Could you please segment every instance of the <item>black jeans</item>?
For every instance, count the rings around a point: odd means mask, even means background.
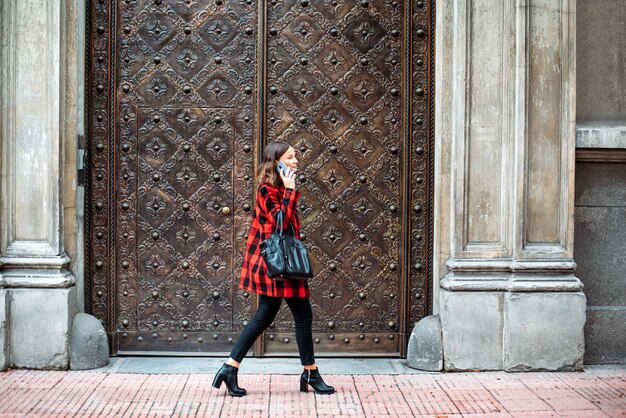
[[[258,309],[254,317],[245,327],[231,352],[230,357],[236,361],[241,362],[246,354],[263,331],[269,327],[274,320],[280,308],[283,298],[261,295]],[[312,333],[312,311],[309,298],[285,298],[286,301],[294,317],[295,325],[296,340],[302,365],[311,365],[315,363]]]

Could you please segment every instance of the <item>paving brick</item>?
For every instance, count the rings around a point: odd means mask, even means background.
[[[217,390],[212,390],[211,383],[209,376],[197,374],[195,375],[186,375],[187,379],[184,385],[179,398],[172,415],[174,417],[190,417],[198,415],[200,411],[212,413],[213,416],[218,416],[223,405],[223,394],[219,394]]]
[[[326,381],[336,387],[338,392],[330,396],[299,392],[299,375],[270,375],[240,374],[240,385],[248,390],[248,395],[241,398],[231,397],[223,386],[220,390],[211,388],[213,374],[133,374],[90,372],[55,372],[16,370],[0,373],[0,417],[267,417],[353,416],[358,417],[412,417],[416,416],[443,417],[463,416],[498,417],[626,417],[626,375],[620,368],[582,373],[462,373],[391,375],[325,375]]]
[[[604,386],[605,385],[616,389],[626,396],[626,376],[618,376],[612,377],[604,376],[599,379],[603,382]]]
[[[499,413],[506,412],[506,410],[486,389],[452,389],[450,390],[446,390],[446,392],[454,404],[464,416],[467,414],[476,414]]]
[[[516,413],[523,412],[555,412],[553,408],[549,404],[542,400],[538,398],[534,398],[532,399],[499,399],[500,402],[507,411]]]
[[[224,384],[219,392],[225,401],[219,415],[209,415],[212,416],[235,417],[245,416],[254,417],[269,417],[270,395],[270,381],[272,376],[268,375],[244,375],[239,380],[240,386],[247,389],[248,395],[240,398],[228,396]],[[203,417],[208,415],[201,414]],[[211,381],[206,384],[210,385]]]
[[[568,415],[570,411],[588,410],[586,411],[598,411],[599,413],[599,408],[589,401],[588,400],[570,393],[565,396],[561,397],[550,397],[549,395],[543,400],[547,403],[558,413],[563,413],[567,412]]]
[[[396,379],[399,389],[405,394],[405,398],[407,403],[415,415],[433,415],[437,414],[450,415],[460,413],[446,392],[441,388],[432,375],[428,375],[423,380],[418,376],[397,376]]]
[[[616,410],[623,406],[625,402],[626,396],[616,388],[604,386],[598,387],[579,387],[574,390],[602,410]]]
[[[478,379],[475,374],[461,373],[444,373],[446,374],[435,375],[435,379],[442,388],[446,390],[450,389],[453,390],[470,389],[474,389],[478,387],[482,387]]]
[[[572,388],[578,388],[583,387],[587,388],[592,387],[605,387],[607,384],[603,380],[597,376],[584,373],[579,373],[575,374],[569,374],[561,379],[563,383]],[[618,383],[620,379],[619,376],[614,382]]]
[[[295,417],[299,416],[306,417],[315,416],[316,412],[316,396],[312,393],[304,393],[299,391],[300,375],[291,375],[287,376],[281,375],[273,375],[268,389],[271,393],[271,397],[269,403],[269,416],[290,416]]]
[[[601,411],[578,410],[569,410],[565,413],[561,413],[561,417],[562,416],[569,418],[605,418],[609,416]]]
[[[324,379],[330,384],[336,388],[337,393],[332,395],[316,395],[316,407],[319,415],[340,415],[357,416],[361,417],[365,416],[363,409],[361,405],[361,401],[355,385],[354,376],[324,376]]]
[[[516,375],[505,375],[493,373],[485,373],[484,375],[480,374],[474,375],[474,378],[484,387],[489,390],[517,390],[526,389],[526,386],[520,381]]]
[[[361,401],[361,405],[366,416],[407,416],[412,414],[412,410],[407,403],[404,395],[402,391],[398,390],[398,386],[394,376],[375,376],[355,376],[355,385]]]

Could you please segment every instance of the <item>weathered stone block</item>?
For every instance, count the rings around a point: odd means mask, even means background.
[[[434,315],[430,315],[422,319],[416,323],[412,331],[409,341],[407,353],[407,366],[420,370],[433,371],[441,371],[443,367],[443,349],[441,325],[438,316]]]
[[[577,162],[576,167],[575,200],[575,206],[602,207],[600,206],[622,207],[626,207],[626,164],[616,163],[589,163]]]
[[[587,313],[587,321],[585,327],[585,342],[586,350],[584,360],[585,364],[604,364],[615,363],[626,364],[626,307],[618,307],[604,306],[606,307],[588,308]]]
[[[503,297],[502,292],[453,292],[442,289],[440,310],[444,353],[444,370],[502,370]]]
[[[624,255],[626,251],[626,242],[624,238],[626,234],[626,207],[577,207],[575,213],[575,230],[576,246],[574,250],[574,256],[578,265],[577,274],[585,286],[584,291],[590,306],[626,306],[626,288],[623,284],[623,279],[626,269],[624,262]]]
[[[88,370],[106,366],[109,362],[109,347],[106,333],[103,326],[98,319],[91,315],[84,313],[79,313],[74,316],[72,327],[72,331],[70,349],[70,368],[73,370]]]
[[[584,349],[584,332],[586,299],[582,292],[529,292],[527,293],[506,293],[505,298],[504,356],[504,369],[510,371],[545,370],[578,370],[582,368]]]
[[[10,366],[18,368],[51,369],[67,369],[69,365],[69,342],[71,321],[74,313],[76,296],[75,287],[70,288],[46,289],[27,288],[23,289],[10,289],[9,294],[9,338]]]
[[[576,1],[576,54],[583,59],[576,60],[576,114],[578,122],[599,121],[621,121],[626,120],[626,96],[622,93],[626,87],[626,69],[623,63],[623,58],[626,47],[626,39],[623,35],[624,21],[626,21],[626,8],[623,1],[615,0]],[[601,31],[595,29],[602,27]]]

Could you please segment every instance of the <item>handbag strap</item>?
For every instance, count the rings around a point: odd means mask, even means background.
[[[283,212],[279,211],[277,218],[276,226],[274,231],[275,235],[277,233],[281,235],[282,237],[283,233]],[[289,228],[293,234],[290,235],[296,236],[295,228],[291,222],[290,221]]]
[[[277,233],[281,235],[282,237],[283,231],[283,212],[281,211],[279,211],[277,218],[277,220],[274,233],[276,234]]]

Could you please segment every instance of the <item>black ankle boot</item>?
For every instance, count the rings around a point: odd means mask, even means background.
[[[212,386],[219,389],[221,386],[222,382],[226,383],[227,389],[231,396],[240,397],[246,395],[246,390],[238,386],[238,380],[237,378],[238,368],[227,364],[223,364],[223,365],[217,373],[214,379]]]
[[[300,392],[308,392],[308,387],[309,385],[314,389],[316,393],[321,394],[331,394],[335,392],[335,388],[326,384],[322,378],[320,374],[318,369],[311,370],[305,369],[301,375],[300,384]]]

